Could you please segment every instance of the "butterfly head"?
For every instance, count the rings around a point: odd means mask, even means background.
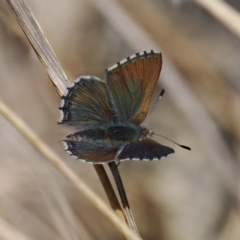
[[[153,138],[151,137],[155,134],[154,133],[152,129],[148,129],[144,127],[142,129],[141,135],[139,140],[142,141],[140,140],[148,139]]]

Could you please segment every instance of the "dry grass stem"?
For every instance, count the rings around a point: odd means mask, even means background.
[[[94,165],[94,167],[97,173],[98,173],[99,169],[100,169],[98,176],[99,177],[101,182],[104,183],[103,186],[103,187],[107,186],[109,188],[110,185],[112,189],[111,191],[108,191],[108,189],[103,189],[107,192],[108,192],[107,196],[113,210],[116,212],[120,219],[127,222],[126,219],[127,216],[123,214],[123,212],[118,200],[115,193],[113,188],[108,177],[103,175],[103,173],[107,175],[105,171],[106,170],[101,170],[101,168],[104,168],[103,165]],[[105,181],[109,181],[109,183],[107,182]],[[129,226],[131,229],[130,225]]]
[[[118,167],[115,162],[111,162],[108,164],[112,173],[118,190],[119,194],[123,207],[128,225],[132,229],[134,230],[136,234],[140,237],[140,234],[137,228],[136,222],[134,220],[133,214],[131,210],[129,202],[125,191],[123,183],[119,174]]]
[[[192,1],[196,3],[207,11],[220,22],[224,25],[231,31],[239,37],[240,37],[240,13],[232,7],[227,3],[221,0],[210,0],[212,1],[206,0],[193,0],[195,1]]]

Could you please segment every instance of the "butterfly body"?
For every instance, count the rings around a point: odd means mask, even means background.
[[[106,82],[96,77],[88,76],[79,77],[67,90],[62,99],[60,108],[61,112],[60,123],[68,126],[74,128],[74,133],[67,136],[63,142],[65,146],[65,150],[75,157],[81,160],[92,163],[104,163],[116,160],[122,161],[131,159],[134,160],[156,160],[166,156],[174,151],[170,148],[149,139],[152,130],[148,130],[140,125],[147,115],[151,98],[159,76],[162,64],[161,54],[154,51],[139,53],[127,58],[116,64],[106,70]]]

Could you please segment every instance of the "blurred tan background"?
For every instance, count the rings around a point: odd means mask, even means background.
[[[80,75],[92,75],[104,78],[104,70],[118,61],[139,51],[154,49],[163,51],[163,75],[156,90],[155,97],[164,86],[166,92],[163,99],[157,106],[148,125],[156,132],[191,147],[191,153],[159,138],[154,139],[175,149],[175,154],[161,161],[147,162],[123,162],[119,167],[130,203],[142,238],[150,240],[240,240],[240,189],[239,185],[240,97],[240,37],[224,26],[207,11],[194,1],[168,0],[100,1],[74,0],[68,1],[52,0],[32,1],[28,2],[71,81]],[[121,234],[58,172],[0,115],[1,138],[0,143],[0,214],[4,219],[34,240],[123,239]],[[92,165],[77,161],[64,152],[59,140],[67,133],[57,126],[60,100],[45,71],[18,25],[6,1],[0,0],[0,98],[20,116],[51,148],[55,150],[73,170],[107,202],[104,192]],[[132,25],[127,25],[120,18],[129,19],[140,27],[141,36],[135,32]],[[225,1],[236,10],[240,10],[240,2],[237,0]],[[142,40],[141,35],[151,40],[146,43]],[[174,71],[178,72],[172,78],[167,79]]]

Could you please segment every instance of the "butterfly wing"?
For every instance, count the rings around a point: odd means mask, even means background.
[[[154,160],[159,160],[164,157],[168,156],[170,154],[174,153],[173,149],[166,146],[160,144],[152,140],[148,139],[140,141],[132,143],[131,143],[125,146],[117,157],[119,161],[132,160],[147,160],[145,161]]]
[[[145,51],[141,53],[136,54],[121,61],[106,70],[107,83],[111,93],[112,98],[114,102],[115,107],[120,117],[138,124],[142,123],[146,116],[148,112],[151,99],[154,90],[159,77],[162,65],[162,57],[161,53],[151,50],[153,51],[147,52]]]
[[[61,107],[60,106],[61,114],[59,123],[68,125],[77,129],[82,129],[88,127],[88,128],[96,124],[100,124],[108,121],[114,114],[113,107],[110,101],[106,83],[102,80],[96,77],[88,76],[84,76],[78,78],[67,90],[65,94],[62,98]]]
[[[108,139],[101,139],[83,138],[81,136],[81,132],[80,132],[67,136],[67,139],[62,141],[64,143],[65,149],[70,155],[78,159],[79,160],[90,163],[99,164],[106,163],[112,161],[114,161],[116,155],[119,149],[117,147],[113,147],[112,142]]]

